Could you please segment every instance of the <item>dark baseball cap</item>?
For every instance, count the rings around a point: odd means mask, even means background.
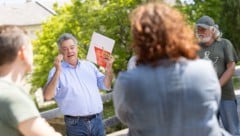
[[[214,26],[215,24],[214,20],[210,17],[208,16],[203,16],[197,20],[196,25],[197,26],[203,27],[203,28],[207,29],[211,26]]]

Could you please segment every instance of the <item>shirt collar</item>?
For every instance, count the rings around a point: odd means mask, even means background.
[[[72,65],[65,61],[62,61],[62,66],[72,68],[74,68]],[[77,61],[77,66],[81,65],[80,64],[80,60]]]

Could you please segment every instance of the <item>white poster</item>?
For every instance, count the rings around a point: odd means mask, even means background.
[[[87,60],[91,61],[95,63],[100,66],[105,67],[106,65],[106,61],[105,63],[104,57],[111,54],[114,46],[115,41],[114,40],[110,38],[95,32],[94,32],[92,36],[88,52],[87,56]]]

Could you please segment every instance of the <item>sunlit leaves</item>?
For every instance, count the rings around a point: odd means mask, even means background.
[[[132,9],[145,0],[80,0],[72,0],[73,5],[67,5],[60,7],[56,4],[54,7],[57,15],[52,17],[46,22],[42,26],[42,31],[37,34],[37,40],[34,41],[34,53],[35,69],[32,78],[32,84],[34,88],[42,87],[46,84],[47,76],[49,71],[53,65],[53,61],[58,52],[56,41],[60,34],[67,32],[72,33],[78,39],[79,43],[79,57],[84,59],[87,53],[91,37],[93,32],[97,32],[107,36],[115,40],[115,46],[113,50],[113,55],[116,59],[115,58],[114,69],[115,73],[126,69],[126,65],[128,60],[132,54],[130,48],[130,31],[129,20],[128,15]]]

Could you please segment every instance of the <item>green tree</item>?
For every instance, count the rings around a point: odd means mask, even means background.
[[[46,84],[47,77],[49,70],[53,67],[53,63],[54,59],[58,52],[56,42],[57,38],[64,32],[72,33],[78,39],[79,43],[79,57],[84,59],[88,50],[90,40],[93,32],[97,32],[107,36],[115,40],[115,46],[113,50],[113,54],[115,58],[115,62],[113,66],[115,73],[126,69],[126,65],[128,60],[132,54],[130,48],[130,40],[131,42],[130,33],[129,19],[128,15],[131,11],[137,5],[146,1],[144,0],[88,0],[84,1],[76,0],[72,0],[73,5],[66,5],[63,7],[59,7],[55,4],[55,10],[57,15],[52,17],[46,22],[42,26],[42,30],[37,35],[37,40],[34,41],[34,54],[35,69],[32,75],[32,79],[33,91],[38,87],[42,87]]]
[[[240,28],[240,0],[226,0],[228,1],[224,1],[222,7],[223,7],[222,10],[220,20],[219,26],[220,24],[220,29],[222,30],[223,34],[223,36],[229,39],[232,43],[237,51],[238,55],[240,52],[240,40],[239,36]]]
[[[34,88],[32,89],[34,90],[39,87],[43,87],[46,83],[47,77],[49,70],[53,67],[53,63],[54,59],[58,52],[56,42],[57,39],[62,33],[67,32],[72,33],[78,39],[79,43],[79,57],[84,59],[88,50],[89,46],[90,39],[93,32],[97,32],[107,36],[115,40],[115,46],[113,50],[113,54],[115,58],[115,62],[113,67],[116,75],[120,71],[125,70],[128,60],[132,54],[130,47],[131,40],[130,31],[129,14],[133,8],[140,4],[144,2],[155,1],[162,1],[160,0],[72,0],[73,5],[66,5],[63,7],[59,7],[55,4],[55,10],[57,15],[52,17],[46,22],[42,26],[42,30],[37,35],[37,39],[34,43],[34,49],[35,57],[34,55],[35,69],[31,81]],[[214,0],[210,0],[206,1],[202,0],[195,0],[194,4],[187,5],[182,4],[178,1],[176,7],[182,11],[186,16],[189,22],[193,27],[195,22],[200,16],[204,15],[208,15],[214,18],[217,23],[219,23],[222,17],[220,13],[222,12],[222,1]]]
[[[181,3],[180,0],[177,0],[178,5],[177,3],[176,7],[185,14],[186,18],[192,26],[196,21],[198,19],[202,16],[205,15],[211,16],[217,22],[219,22],[219,18],[221,17],[222,5],[222,1],[216,0],[194,0],[194,3],[189,4],[185,3]]]

